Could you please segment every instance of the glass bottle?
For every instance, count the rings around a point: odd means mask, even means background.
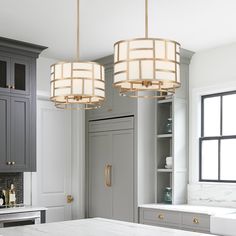
[[[164,203],[171,204],[172,204],[172,188],[168,187],[166,187],[164,193]]]

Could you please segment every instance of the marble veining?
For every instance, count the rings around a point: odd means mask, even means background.
[[[69,221],[53,223],[37,225],[11,228],[0,229],[0,235],[5,236],[208,236],[208,234],[198,233],[165,228],[151,226],[117,221],[110,220],[98,218],[88,219]]]
[[[188,187],[188,203],[194,205],[219,206],[220,207],[231,207],[236,208],[236,184],[212,184],[202,183],[198,183],[196,184],[189,184]]]

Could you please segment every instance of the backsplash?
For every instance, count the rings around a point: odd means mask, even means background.
[[[236,185],[234,184],[214,184],[200,183],[198,184],[189,184],[188,187],[188,204],[195,205],[220,206],[218,207],[232,207],[236,208]]]
[[[0,173],[0,190],[5,189],[5,190],[10,188],[10,184],[14,183],[16,190],[16,203],[19,204],[23,203],[23,173]]]

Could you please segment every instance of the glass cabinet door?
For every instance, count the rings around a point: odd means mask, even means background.
[[[19,59],[12,59],[11,64],[12,69],[11,86],[12,84],[11,91],[13,93],[20,94],[24,94],[28,95],[30,90],[29,69],[29,62]]]
[[[0,57],[0,91],[3,92],[9,92],[10,88],[10,58],[4,57]]]

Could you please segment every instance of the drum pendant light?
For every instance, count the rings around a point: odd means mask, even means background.
[[[176,88],[180,88],[180,43],[171,40],[156,38],[148,38],[148,0],[145,0],[145,37],[128,40],[117,41],[114,45],[114,81],[113,86],[118,89],[121,95],[132,97],[151,98],[164,98],[175,93]],[[145,95],[138,93],[141,91],[156,91],[156,95]]]
[[[51,66],[51,101],[54,102],[56,107],[64,109],[74,110],[83,110],[99,108],[104,101],[105,97],[105,88],[104,67],[94,62],[86,61],[80,61],[79,58],[79,0],[77,0],[77,61],[73,62],[59,62]]]

